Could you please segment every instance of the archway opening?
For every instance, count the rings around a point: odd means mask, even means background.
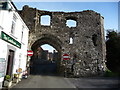
[[[31,47],[34,53],[32,57],[31,56],[30,66],[31,66],[30,70],[30,74],[37,75],[50,75],[57,74],[59,73],[61,58],[61,47],[59,43],[60,42],[56,42],[55,38],[51,37],[53,38],[44,37],[40,39],[35,42],[32,46],[33,47]]]

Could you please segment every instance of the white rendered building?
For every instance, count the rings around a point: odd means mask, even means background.
[[[27,52],[28,38],[29,30],[24,22],[18,13],[16,8],[13,3],[9,0],[5,0],[8,2],[2,1],[0,0],[0,88],[2,88],[2,83],[4,80],[4,76],[6,75],[10,75],[12,78],[13,74],[16,74],[18,69],[21,68],[22,70],[22,72],[26,70]]]

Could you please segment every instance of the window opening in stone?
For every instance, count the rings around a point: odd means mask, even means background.
[[[67,20],[66,25],[69,27],[76,27],[77,22],[74,20]]]
[[[73,44],[73,38],[71,36],[69,44]]]
[[[95,33],[93,36],[92,34],[92,39],[94,46],[97,46],[97,35]]]
[[[42,16],[41,17],[41,23],[40,21],[41,25],[47,26],[50,26],[50,22],[51,18],[49,15],[44,15]]]

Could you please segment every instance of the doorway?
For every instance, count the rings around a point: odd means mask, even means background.
[[[8,53],[8,57],[7,70],[6,75],[10,75],[11,76],[12,75],[13,63],[14,55],[14,51],[10,49]]]

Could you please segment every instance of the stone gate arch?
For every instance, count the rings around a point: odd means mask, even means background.
[[[31,45],[31,50],[32,50],[34,54],[31,58],[31,60],[30,58],[31,62],[34,62],[36,56],[36,52],[37,48],[41,46],[41,45],[48,44],[55,48],[58,52],[58,56],[57,65],[57,73],[59,73],[59,71],[60,71],[62,67],[61,68],[62,64],[61,65],[62,58],[61,54],[62,55],[61,53],[63,52],[62,49],[62,41],[60,39],[53,35],[49,34],[44,34],[40,35],[38,36],[40,37],[33,39],[33,43],[32,41],[30,45]]]
[[[49,34],[40,34],[37,38],[33,39],[31,42],[29,42],[31,46],[32,51],[33,50],[35,45],[38,45],[39,42],[39,45],[48,44],[52,45],[54,47],[59,51],[61,51],[62,45],[62,41],[60,39],[53,35]]]
[[[29,38],[29,42],[28,49],[34,49],[35,46],[38,45],[47,43],[51,45],[57,49],[60,53],[61,60],[60,65],[64,66],[64,62],[62,57],[64,53],[65,53],[69,54],[70,58],[70,60],[65,62],[67,62],[67,64],[65,67],[66,67],[71,69],[73,66],[74,64],[74,69],[72,70],[73,75],[82,76],[88,76],[102,74],[106,69],[105,61],[106,51],[105,45],[104,30],[104,22],[103,24],[104,17],[103,17],[98,13],[94,11],[90,10],[87,10],[79,12],[54,12],[39,10],[35,8],[32,8],[28,6],[24,6],[23,8],[24,9],[18,12],[22,15],[21,16],[29,28],[30,30]],[[41,25],[40,22],[40,16],[42,16],[43,15],[50,15],[51,19],[50,21],[51,21],[49,26]],[[71,19],[76,21],[76,27],[70,27],[66,26],[66,21],[69,19]],[[72,44],[71,41],[70,41],[72,38]]]

